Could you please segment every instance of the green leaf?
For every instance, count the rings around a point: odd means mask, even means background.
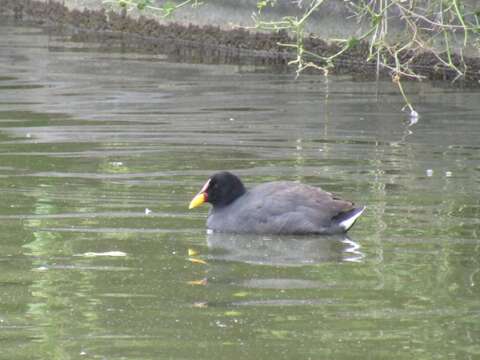
[[[265,1],[258,1],[257,4],[257,9],[260,10],[261,10],[267,6],[268,2],[264,0]]]
[[[144,10],[147,6],[151,6],[152,5],[152,1],[150,0],[140,0],[137,4],[137,8],[140,10]]]
[[[352,48],[356,46],[360,43],[360,41],[359,39],[355,37],[352,37],[348,39],[347,44],[347,48]]]
[[[175,3],[171,2],[172,1],[167,1],[167,2],[163,4],[162,9],[163,13],[164,11],[164,16],[167,17],[171,15],[176,9],[176,7]]]
[[[379,25],[382,20],[382,17],[384,17],[380,14],[372,14],[371,23],[373,27],[375,27]]]

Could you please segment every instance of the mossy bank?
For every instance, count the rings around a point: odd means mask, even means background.
[[[125,12],[108,10],[99,6],[100,1],[94,2],[98,6],[82,7],[89,2],[69,6],[56,1],[12,0],[0,0],[0,14],[5,19],[14,19],[18,22],[25,22],[48,27],[52,31],[59,31],[70,34],[73,41],[99,41],[107,46],[120,48],[126,50],[144,51],[164,54],[176,61],[231,64],[252,64],[267,67],[275,71],[290,71],[287,63],[295,57],[295,52],[278,44],[295,42],[286,31],[267,33],[247,30],[243,27],[232,24],[225,26],[214,26],[203,24],[187,24],[184,19],[165,21],[137,14],[132,16]],[[376,66],[375,61],[367,61],[369,48],[367,44],[360,43],[336,58],[331,72],[366,77],[375,76]],[[416,54],[411,65],[420,74],[432,80],[453,80],[458,74],[440,65],[436,57],[426,52]],[[466,70],[460,84],[466,84],[478,87],[480,78],[480,57],[461,58],[454,54],[452,60],[466,65]],[[310,33],[303,42],[310,52],[327,56],[339,50],[338,45],[332,45]],[[388,71],[384,70],[383,74],[388,76]]]

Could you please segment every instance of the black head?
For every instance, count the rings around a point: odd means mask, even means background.
[[[246,192],[245,188],[243,184],[239,178],[233,174],[229,172],[220,172],[213,175],[209,180],[209,184],[206,190],[207,197],[206,201],[210,203],[214,206],[225,206],[231,203]]]
[[[230,172],[220,172],[211,176],[200,191],[194,198],[190,204],[190,208],[196,207],[200,205],[204,202],[209,202],[215,207],[222,207],[228,205],[246,192],[246,190],[243,184],[239,178]]]

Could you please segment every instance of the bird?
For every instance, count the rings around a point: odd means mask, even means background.
[[[294,235],[323,234],[327,235],[345,233],[349,230],[367,207],[363,206],[356,207],[352,202],[340,199],[331,194],[319,188],[291,181],[278,181],[263,183],[248,190],[237,175],[227,171],[222,171],[212,175],[190,202],[189,210],[209,202],[212,206],[209,212],[206,223],[208,231],[228,233],[247,234],[263,234]]]

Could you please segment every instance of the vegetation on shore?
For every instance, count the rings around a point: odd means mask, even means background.
[[[358,24],[357,35],[342,39],[325,39],[332,45],[327,53],[319,53],[309,48],[306,30],[307,23],[314,20],[314,13],[321,12],[328,0],[291,0],[303,14],[284,16],[278,19],[267,19],[264,15],[272,8],[278,5],[276,0],[257,0],[256,7],[253,12],[251,28],[266,31],[278,32],[286,30],[294,41],[278,45],[292,50],[296,56],[288,64],[296,66],[297,75],[308,68],[320,69],[326,76],[335,66],[336,62],[343,61],[356,47],[369,46],[363,61],[374,65],[377,77],[381,74],[388,74],[403,96],[407,108],[412,116],[417,116],[413,106],[406,95],[401,82],[406,79],[422,80],[426,78],[420,65],[415,61],[427,55],[435,61],[434,70],[451,73],[450,77],[454,82],[463,78],[470,69],[463,55],[468,49],[480,52],[480,9],[462,0],[368,0],[346,1],[342,3]],[[177,10],[186,6],[201,6],[200,0],[169,1],[137,0],[104,0],[103,2],[120,7],[128,11],[134,9],[157,12],[164,17],[170,16]]]

